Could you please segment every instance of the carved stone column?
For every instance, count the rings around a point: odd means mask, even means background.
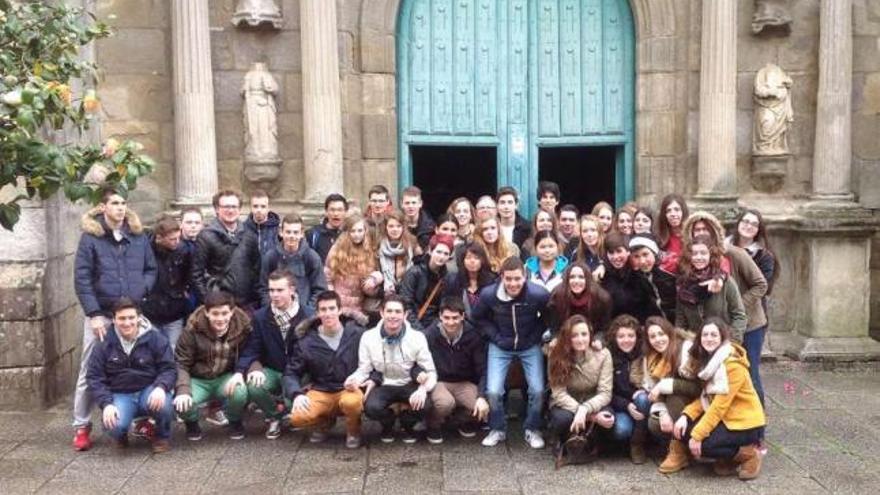
[[[736,101],[737,41],[736,34],[737,0],[714,0],[702,2],[702,17],[699,142],[698,155],[698,199],[724,201],[734,199],[736,192]]]
[[[819,65],[819,81],[817,97],[817,110],[813,170],[813,198],[822,200],[852,201],[851,182],[852,143],[851,128],[852,54],[852,0],[822,0],[820,16]]]
[[[210,205],[212,195],[218,190],[213,88],[210,46],[208,0],[171,0],[172,38],[176,189],[176,205]]]
[[[304,163],[305,173],[305,203],[322,203],[327,194],[344,191],[343,180],[341,103],[338,61],[337,17],[335,1],[319,0],[300,0],[300,23],[302,54]]]

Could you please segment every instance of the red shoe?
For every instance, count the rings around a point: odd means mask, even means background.
[[[133,428],[133,435],[137,437],[142,438],[148,441],[153,441],[155,433],[155,429],[153,424],[149,418],[143,418],[140,420],[135,422]]]
[[[83,426],[76,428],[75,432],[75,436],[73,442],[73,446],[74,450],[79,451],[84,451],[88,450],[92,447],[92,443],[90,438],[91,426]]]

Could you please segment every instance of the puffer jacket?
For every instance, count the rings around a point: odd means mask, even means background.
[[[257,301],[257,284],[260,267],[260,255],[255,235],[239,222],[236,230],[231,236],[219,219],[213,219],[200,233],[197,239],[197,248],[193,263],[193,284],[199,297],[203,301],[207,293],[217,290],[227,291],[235,295],[240,305],[245,305]]]
[[[407,318],[411,326],[418,330],[424,330],[437,320],[440,304],[443,294],[443,286],[438,287],[434,296],[421,319],[418,318],[418,313],[421,307],[425,304],[437,285],[445,283],[446,267],[442,266],[436,273],[429,268],[429,257],[422,257],[405,273],[399,289],[400,296],[404,299],[405,307],[407,311]]]
[[[418,366],[428,377],[423,386],[430,392],[437,383],[437,374],[425,335],[421,332],[413,329],[405,322],[400,336],[392,341],[383,337],[383,320],[377,326],[363,333],[359,347],[358,368],[349,376],[358,383],[362,383],[379,373],[382,377],[379,385],[404,386],[413,382],[413,368]]]
[[[245,342],[251,330],[250,318],[242,309],[235,307],[227,332],[223,337],[217,337],[210,326],[205,307],[201,305],[190,317],[178,341],[175,351],[178,372],[176,388],[176,395],[191,394],[191,377],[212,379],[233,371]]]
[[[186,317],[189,312],[189,302],[187,294],[190,289],[192,262],[192,251],[182,242],[175,250],[168,250],[158,245],[153,241],[152,246],[158,266],[158,273],[156,282],[152,290],[148,294],[141,308],[144,315],[154,324],[163,325]]]
[[[503,283],[499,281],[482,289],[478,302],[472,313],[476,326],[488,340],[503,350],[514,351],[527,349],[540,343],[547,326],[547,308],[550,295],[542,286],[526,281],[518,296],[511,298],[505,291]]]
[[[305,242],[301,242],[298,250],[292,253],[283,248],[280,244],[272,251],[264,255],[261,264],[259,292],[263,306],[269,306],[268,289],[268,276],[277,269],[286,269],[293,274],[296,284],[296,290],[300,304],[313,310],[316,297],[328,288],[324,273],[324,268],[320,258]]]
[[[325,217],[320,224],[309,229],[305,234],[305,239],[311,248],[320,256],[322,264],[326,262],[328,254],[331,248],[340,234],[341,230],[332,228],[328,226],[328,221]]]
[[[588,416],[595,413],[611,403],[614,376],[612,356],[606,347],[601,350],[588,352],[583,360],[574,364],[567,382],[565,386],[551,386],[550,407],[557,407],[575,413],[580,405],[584,405],[587,409]]]
[[[128,211],[121,230],[122,238],[118,242],[107,225],[99,208],[94,208],[83,215],[81,219],[81,228],[83,232],[76,253],[74,269],[74,281],[75,291],[85,314],[89,316],[104,315],[109,317],[113,305],[123,296],[140,303],[155,284],[158,270],[154,254],[138,217],[133,211]]]
[[[762,300],[768,289],[767,281],[758,266],[745,250],[725,243],[724,230],[719,220],[713,215],[704,211],[698,211],[691,214],[684,224],[683,231],[686,238],[690,239],[693,226],[697,221],[704,221],[711,227],[717,240],[730,264],[730,274],[736,282],[747,317],[746,331],[754,330],[767,325],[767,318],[763,307]]]
[[[253,218],[253,214],[250,214],[244,222],[244,227],[255,236],[260,254],[263,256],[273,251],[279,243],[279,235],[280,217],[274,212],[269,211],[266,222],[258,225]]]
[[[98,342],[90,357],[86,379],[89,393],[101,409],[113,403],[113,393],[131,393],[138,392],[150,386],[160,387],[166,392],[172,391],[175,385],[176,369],[173,352],[167,338],[159,332],[155,331],[148,320],[141,318],[138,323],[139,332],[133,348],[126,354],[115,329],[111,327],[102,342]]]
[[[285,397],[292,399],[304,392],[304,381],[307,375],[311,380],[310,387],[319,391],[333,393],[343,390],[345,381],[358,367],[359,346],[364,329],[352,320],[342,317],[343,332],[339,346],[335,351],[319,336],[318,329],[321,324],[320,319],[316,317],[300,323],[296,328],[296,342],[284,371],[283,386]]]

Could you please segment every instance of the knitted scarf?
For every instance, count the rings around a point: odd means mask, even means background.
[[[683,302],[694,305],[700,304],[709,298],[710,294],[707,287],[700,284],[722,275],[720,272],[707,267],[701,270],[694,270],[688,276],[679,278],[676,284],[678,297]]]
[[[384,289],[386,293],[394,293],[397,279],[396,274],[396,261],[398,257],[406,255],[407,260],[404,272],[412,266],[412,260],[413,254],[411,248],[406,248],[401,244],[393,247],[387,238],[383,238],[380,243],[379,250],[379,257],[380,269],[384,279]]]

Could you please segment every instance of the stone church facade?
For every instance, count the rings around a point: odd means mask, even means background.
[[[152,176],[140,182],[129,203],[144,219],[188,205],[207,206],[217,187],[268,188],[274,210],[318,217],[324,195],[339,191],[362,206],[369,186],[385,183],[394,193],[412,183],[443,200],[438,183],[457,173],[438,173],[457,164],[482,163],[491,172],[480,176],[487,190],[513,183],[523,192],[523,214],[533,211],[533,188],[539,179],[554,178],[566,186],[601,175],[607,180],[594,191],[620,204],[630,199],[655,207],[664,193],[677,192],[728,221],[738,204],[764,211],[783,272],[770,301],[769,351],[805,359],[859,359],[880,357],[880,346],[868,337],[871,328],[880,328],[880,261],[877,257],[880,198],[880,0],[248,0],[84,0],[97,16],[116,26],[116,35],[97,44],[90,54],[101,68],[101,138],[137,138],[159,165]],[[71,284],[80,210],[55,199],[27,205],[15,233],[0,233],[0,367],[0,408],[43,407],[70,392],[78,363],[82,319]],[[255,63],[263,63],[279,85],[275,98],[279,163],[269,170],[245,164],[242,82]],[[753,157],[754,87],[757,72],[772,63],[788,74],[793,117],[787,132],[788,154],[772,160]],[[261,5],[281,14],[256,27],[232,21]],[[572,169],[573,157],[596,169]]]

